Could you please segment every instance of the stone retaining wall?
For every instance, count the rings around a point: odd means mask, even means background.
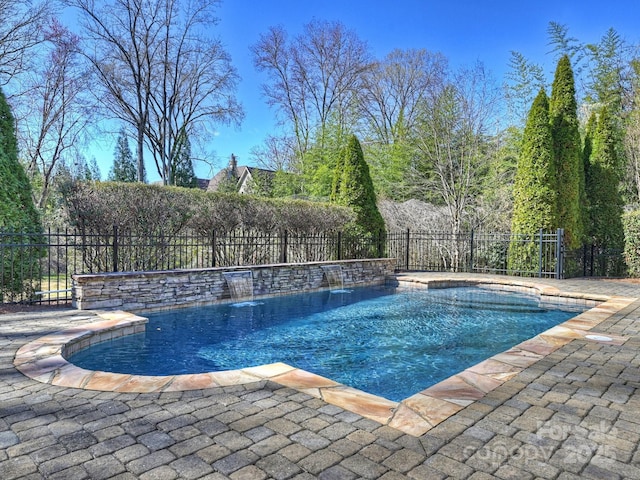
[[[323,262],[200,269],[161,271],[74,275],[73,298],[74,307],[82,310],[93,309],[136,311],[162,310],[178,307],[204,305],[230,299],[229,289],[223,273],[233,271],[251,270],[253,274],[254,296],[285,294],[329,288],[322,266],[339,264],[342,269],[345,289],[354,286],[384,283],[386,278],[394,273],[396,259],[371,259],[334,262]]]

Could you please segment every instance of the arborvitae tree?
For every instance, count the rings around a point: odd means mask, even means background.
[[[109,173],[108,178],[109,181],[125,182],[133,182],[137,181],[137,166],[132,154],[125,131],[121,129],[118,136],[114,156],[114,163]]]
[[[2,90],[0,88],[0,228],[8,228],[14,230],[41,231],[40,218],[33,201],[31,186],[23,166],[18,162],[18,151],[15,133],[15,121],[10,107]]]
[[[565,54],[559,61],[556,69],[549,106],[554,148],[554,153],[557,173],[558,209],[558,221],[557,226],[565,229],[567,241],[570,248],[579,247],[583,239],[583,228],[580,210],[581,184],[584,171],[581,159],[582,146],[580,137],[576,103],[574,78],[569,57]]]
[[[522,147],[518,162],[514,185],[514,202],[511,232],[520,236],[514,238],[509,248],[508,269],[516,271],[533,271],[537,270],[539,260],[537,243],[533,237],[542,229],[553,229],[557,224],[557,194],[558,188],[556,183],[553,138],[549,121],[549,104],[547,94],[541,88],[530,109],[524,132]]]
[[[589,203],[589,226],[588,233],[591,240],[599,247],[612,248],[622,248],[624,241],[623,224],[622,226],[623,201],[619,190],[620,182],[618,160],[616,150],[616,137],[615,128],[606,107],[602,107],[599,114],[596,128],[593,134],[593,144],[586,181],[586,187]]]
[[[15,133],[15,120],[2,90],[0,88],[0,230],[18,233],[22,236],[8,240],[13,244],[41,244],[42,227],[39,214],[34,205],[31,186],[23,166],[19,163],[17,155],[18,151]],[[6,296],[18,298],[24,294],[28,296],[35,291],[40,280],[38,261],[42,252],[36,247],[3,249],[0,258],[0,301]]]
[[[384,221],[377,207],[375,193],[368,166],[365,161],[360,143],[355,135],[351,135],[341,153],[336,166],[336,172],[340,179],[339,183],[335,181],[331,199],[338,204],[351,207],[355,214],[355,230],[376,235],[384,230]]]
[[[595,133],[597,126],[597,116],[595,112],[592,112],[585,127],[585,132],[583,144],[582,158],[582,162],[585,180],[584,199],[581,203],[582,208],[581,211],[584,229],[585,240],[588,240],[591,234],[590,229],[589,196],[587,192],[587,184],[590,173],[590,165],[593,148],[593,142]]]
[[[197,179],[194,172],[193,163],[191,157],[191,150],[190,141],[185,130],[183,128],[178,135],[175,147],[175,151],[171,160],[171,178],[169,182],[172,185],[190,188],[197,187]]]

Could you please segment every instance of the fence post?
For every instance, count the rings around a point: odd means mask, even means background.
[[[288,232],[286,229],[282,230],[281,249],[281,256],[280,254],[281,263],[286,264],[287,262],[288,237]]]
[[[342,232],[338,230],[337,235],[337,259],[338,261],[342,260]]]
[[[470,234],[470,252],[469,273],[473,273],[474,269],[473,264],[474,266],[474,229],[471,229]]]
[[[556,279],[563,279],[564,259],[564,229],[560,228],[556,230]]]
[[[410,242],[410,228],[407,228],[406,237],[406,241],[405,260],[406,268],[407,272],[409,270],[410,254],[409,250]]]
[[[540,229],[539,232],[539,273],[538,275],[540,279],[542,277],[543,269],[543,229]]]
[[[112,248],[113,256],[112,260],[113,262],[113,272],[118,272],[118,226],[114,224],[113,227],[113,250]]]
[[[212,267],[216,267],[216,243],[217,239],[216,238],[216,231],[214,230],[212,231],[211,246],[211,256],[212,260],[211,261],[211,265]]]

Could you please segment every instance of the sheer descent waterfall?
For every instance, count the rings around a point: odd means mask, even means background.
[[[342,293],[347,292],[343,287],[343,276],[342,269],[340,265],[322,265],[321,267],[323,270],[328,282],[331,292]]]
[[[230,294],[231,298],[235,301],[243,300],[252,301],[254,296],[253,287],[253,275],[251,271],[235,271],[233,272],[223,272],[223,275],[229,287]]]

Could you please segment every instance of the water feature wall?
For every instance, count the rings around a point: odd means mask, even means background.
[[[250,267],[239,267],[115,273],[74,275],[73,306],[79,309],[123,310],[134,312],[169,309],[184,306],[196,306],[231,300],[231,293],[224,272],[252,271],[254,296],[284,294],[330,288],[322,265],[340,265],[345,288],[366,285],[382,284],[394,274],[395,259],[370,259],[368,260],[351,260],[336,262],[312,262],[308,263],[265,265]]]

